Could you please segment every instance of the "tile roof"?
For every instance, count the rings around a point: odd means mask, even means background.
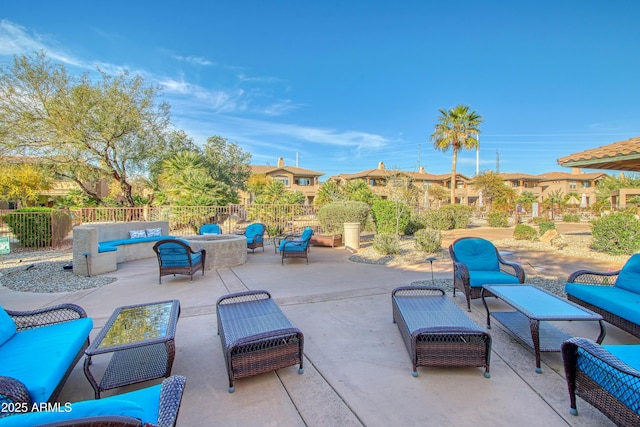
[[[295,175],[312,176],[320,176],[324,175],[324,173],[307,169],[297,167],[289,166],[280,167],[276,166],[264,165],[251,165],[251,173],[256,174],[263,174],[272,173],[280,170],[289,172]]]
[[[557,159],[558,165],[569,167],[582,167],[598,169],[634,171],[640,172],[640,137],[635,137],[630,139],[591,149],[576,153]]]

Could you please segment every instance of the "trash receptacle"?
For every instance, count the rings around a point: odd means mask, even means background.
[[[345,247],[348,247],[352,249],[359,249],[360,243],[360,222],[353,222],[351,223],[344,223],[344,243]]]

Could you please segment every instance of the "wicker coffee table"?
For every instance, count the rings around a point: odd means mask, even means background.
[[[605,335],[605,329],[602,316],[576,304],[561,298],[547,291],[532,285],[523,284],[521,285],[484,285],[481,293],[481,297],[487,313],[487,328],[491,328],[490,321],[491,315],[522,341],[534,349],[536,361],[536,372],[541,373],[540,352],[559,352],[563,342],[572,336],[550,324],[549,321],[599,321],[600,333],[596,342],[601,343]],[[486,292],[500,299],[517,311],[490,311],[485,299]]]
[[[175,354],[175,333],[180,311],[180,304],[178,300],[165,301],[120,307],[115,310],[97,337],[85,351],[84,373],[95,391],[95,398],[99,399],[102,391],[158,378],[170,376]],[[91,371],[92,357],[107,353],[113,353],[99,384]]]

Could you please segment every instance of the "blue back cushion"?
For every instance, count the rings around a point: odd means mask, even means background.
[[[309,240],[313,234],[313,229],[310,227],[306,227],[301,236],[301,239],[307,241],[305,240]]]
[[[200,236],[201,235],[208,234],[221,234],[221,229],[219,225],[217,224],[205,224],[203,225],[202,225],[199,231]]]
[[[187,248],[186,248],[178,243],[171,242],[167,242],[158,246],[158,250],[163,267],[182,267],[189,266],[189,254]]]
[[[0,346],[13,337],[16,333],[16,326],[13,320],[4,309],[0,305]]]
[[[495,247],[490,241],[479,238],[462,239],[454,244],[454,249],[455,255],[459,262],[464,263],[469,270],[484,271],[499,271],[499,264]]]
[[[640,294],[640,254],[635,254],[625,264],[620,272],[616,281],[615,286],[632,292]]]
[[[264,229],[262,225],[255,223],[257,224],[252,224],[247,227],[245,231],[245,235],[247,238],[249,243],[258,242],[262,241],[262,234],[264,233]]]

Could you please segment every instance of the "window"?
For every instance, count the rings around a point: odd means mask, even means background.
[[[431,188],[433,184],[429,182],[423,182],[423,188],[427,189]]]
[[[275,181],[276,180],[283,182],[283,183],[285,187],[289,187],[290,185],[289,177],[287,176],[281,175],[278,175],[274,176]]]
[[[577,182],[575,181],[570,181],[569,184],[569,188],[570,190],[574,190],[577,189]]]
[[[295,184],[302,186],[307,186],[311,185],[311,180],[308,178],[297,178],[294,180]]]
[[[404,185],[404,180],[400,178],[396,178],[392,180],[392,186],[395,187],[403,187]]]
[[[582,188],[590,188],[590,182],[586,181],[584,181],[580,184],[582,184]]]
[[[461,189],[464,188],[464,182],[462,181],[456,181],[456,187],[457,189]]]

